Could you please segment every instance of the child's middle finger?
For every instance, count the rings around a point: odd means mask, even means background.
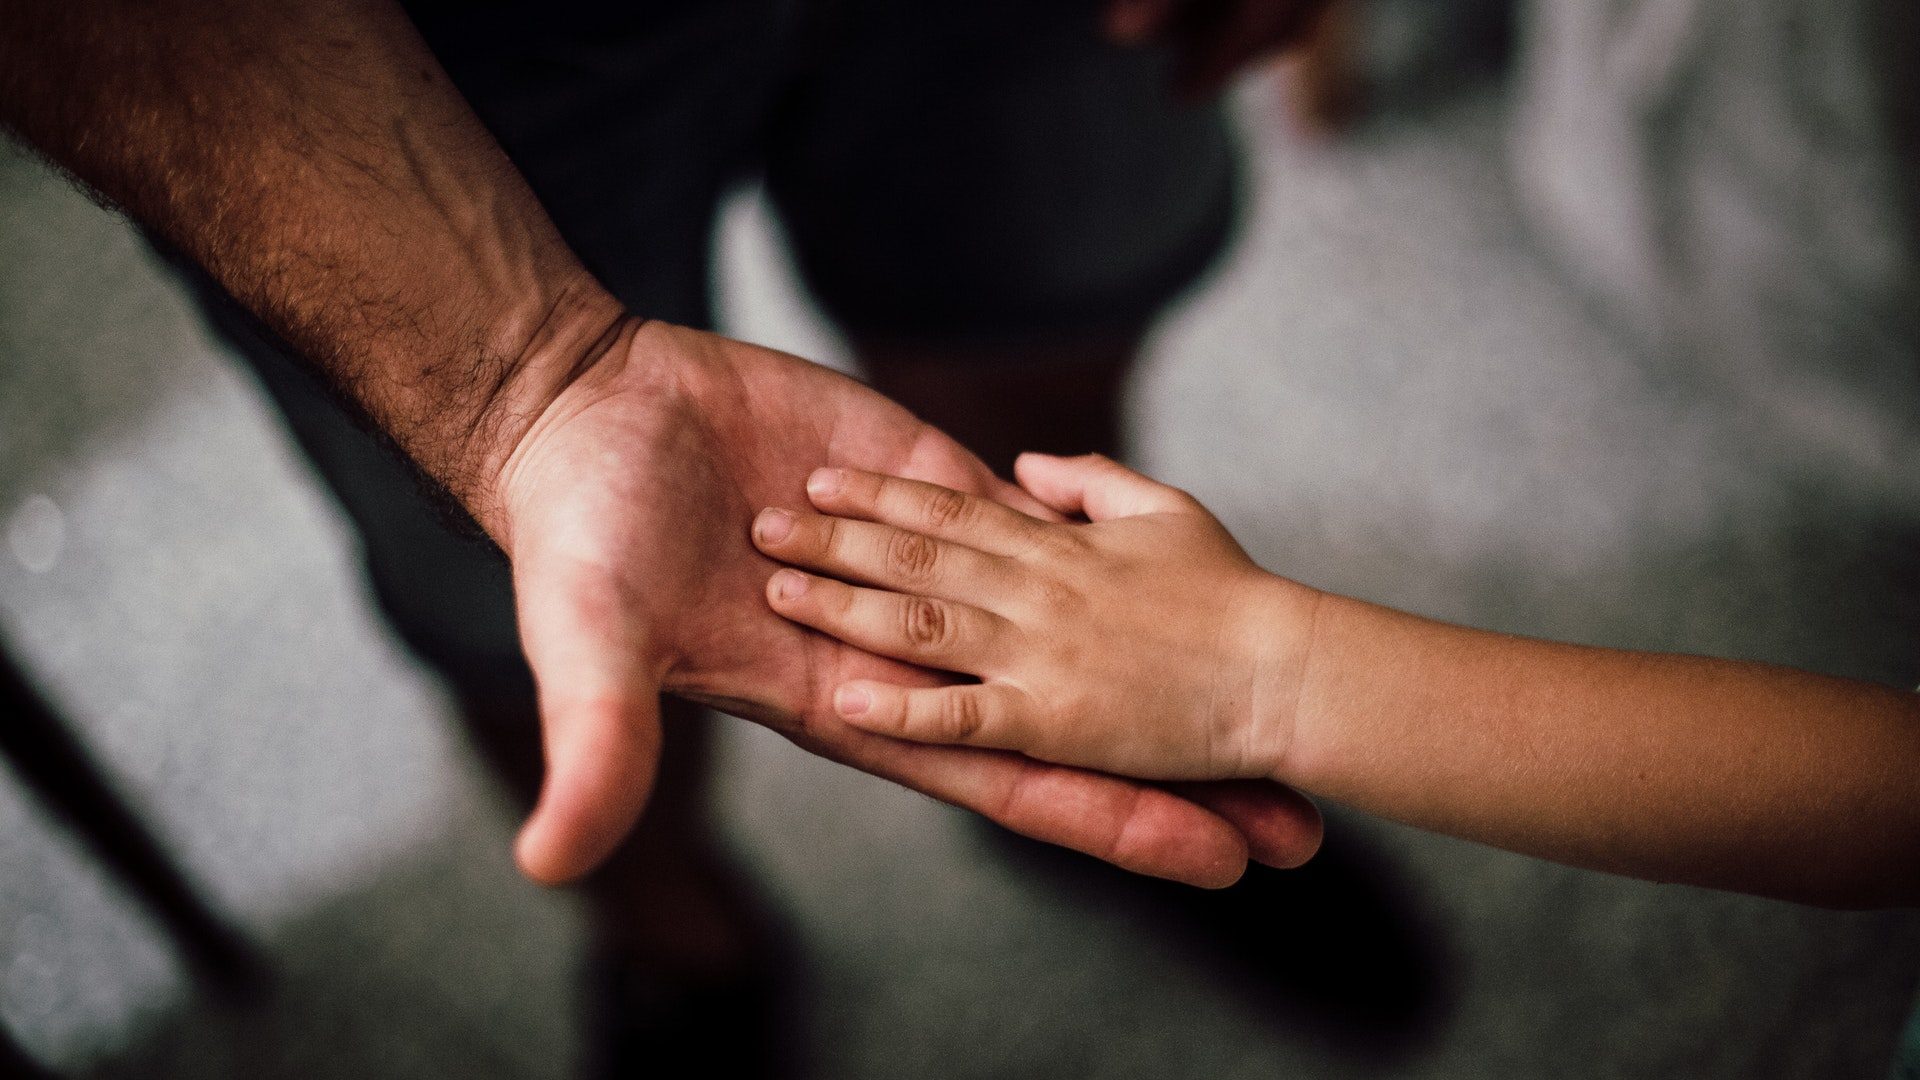
[[[780,615],[873,653],[936,669],[984,676],[986,666],[1004,659],[1008,623],[1000,617],[968,604],[853,586],[830,578],[814,577],[790,568],[777,571],[767,584],[768,602]]]
[[[1013,570],[1004,559],[961,545],[886,525],[807,512],[771,508],[761,512],[753,528],[754,543],[764,553],[775,559],[853,581],[916,594],[985,605],[1004,595]]]

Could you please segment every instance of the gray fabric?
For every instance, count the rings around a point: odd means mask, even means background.
[[[1804,386],[1808,411],[1860,415],[1862,398],[1916,401],[1916,327],[1920,325],[1920,236],[1915,223],[1916,61],[1920,61],[1920,8],[1906,0],[1538,0],[1527,6],[1522,24],[1522,74],[1512,151],[1518,192],[1542,245],[1618,326],[1657,349],[1682,351],[1730,393],[1761,380]]]

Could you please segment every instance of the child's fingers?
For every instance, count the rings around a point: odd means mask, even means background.
[[[808,496],[817,508],[829,514],[866,519],[937,538],[958,542],[994,554],[1016,554],[1030,549],[1038,532],[1050,526],[994,501],[928,483],[851,469],[825,468],[816,470],[807,481]]]
[[[894,590],[950,599],[975,600],[1001,595],[1009,581],[1011,568],[1004,560],[965,546],[878,523],[770,508],[761,512],[753,528],[754,545],[772,558],[798,566]]]
[[[874,732],[911,741],[1014,750],[1025,748],[1028,728],[1025,696],[1018,690],[1005,684],[989,683],[933,688],[907,688],[888,684],[862,681],[842,685],[834,695],[834,710],[850,723]]]
[[[768,581],[767,598],[776,613],[873,653],[936,669],[976,674],[999,657],[1007,624],[1002,618],[966,604],[858,587],[788,568],[776,572]]]
[[[1038,500],[1063,514],[1081,514],[1093,521],[1155,513],[1184,512],[1199,508],[1197,503],[1184,492],[1151,479],[1099,454],[1063,457],[1026,452],[1015,461],[1015,473],[1024,488]]]

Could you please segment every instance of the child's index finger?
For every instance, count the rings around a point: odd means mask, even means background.
[[[815,507],[825,513],[877,522],[940,539],[958,542],[990,554],[1017,555],[1030,549],[1040,531],[1051,526],[995,501],[929,483],[853,469],[825,468],[816,470],[807,480],[807,492]]]

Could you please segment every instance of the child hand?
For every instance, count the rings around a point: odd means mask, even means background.
[[[1190,496],[1096,455],[1068,459],[1028,453],[1015,464],[1018,480],[1036,499],[1061,513],[1089,518],[1085,524],[1043,522],[991,501],[925,483],[851,470],[818,469],[806,486],[817,513],[768,508],[754,522],[754,543],[770,557],[831,576],[781,569],[768,582],[768,602],[781,615],[877,654],[980,678],[980,684],[918,690],[861,680],[839,687],[834,708],[851,724],[903,739],[1015,750],[1039,759],[1150,779],[1273,778],[1286,751],[1318,593],[1260,570],[1211,514]]]

